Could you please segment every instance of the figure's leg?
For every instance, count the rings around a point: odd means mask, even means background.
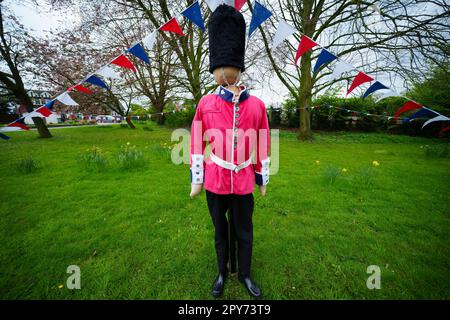
[[[228,195],[220,195],[207,191],[206,190],[206,195],[208,207],[212,220],[215,230],[215,245],[217,256],[218,265],[218,269],[219,273],[224,274],[228,273],[227,266],[229,254],[228,241],[228,222],[226,217],[226,213],[228,209]]]
[[[258,298],[262,295],[261,290],[255,282],[251,279],[250,274],[252,254],[253,236],[253,227],[252,218],[254,206],[254,201],[253,194],[249,194],[247,195],[232,195],[230,201],[231,219],[231,223],[234,228],[238,244],[238,255],[239,279],[244,285],[247,290],[252,297]]]
[[[253,233],[253,227],[252,218],[254,206],[254,201],[253,194],[248,194],[246,195],[232,195],[230,208],[231,214],[231,221],[235,232],[238,245],[238,256],[239,278],[242,279],[250,276],[251,261],[252,257]]]

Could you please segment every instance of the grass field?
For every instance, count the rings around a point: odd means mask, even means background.
[[[194,201],[189,198],[189,169],[187,165],[174,166],[168,158],[164,143],[170,144],[171,130],[150,125],[150,130],[131,130],[117,126],[53,130],[54,138],[47,140],[37,139],[35,132],[12,133],[9,141],[1,142],[0,173],[0,299],[211,299],[210,288],[216,272],[212,225],[206,206],[204,193]],[[450,162],[448,157],[426,156],[424,150],[428,144],[438,149],[448,147],[449,141],[378,134],[336,133],[317,133],[315,142],[298,143],[293,132],[280,132],[280,172],[271,178],[267,197],[262,198],[255,192],[253,277],[263,290],[265,299],[450,299],[450,204]],[[116,164],[116,153],[128,142],[144,153],[145,163],[141,168],[123,169]],[[79,155],[94,146],[100,147],[109,161],[106,167],[95,172],[88,171],[81,165]],[[248,299],[248,294],[236,278],[229,278],[223,296],[227,299]],[[66,289],[67,268],[70,264],[81,267],[81,290]],[[368,265],[378,265],[381,269],[381,290],[367,290]],[[40,168],[30,173],[23,172],[26,165],[17,165],[18,160],[31,158],[39,162]]]

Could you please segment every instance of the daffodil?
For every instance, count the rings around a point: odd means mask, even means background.
[[[377,161],[375,160],[371,163],[375,166],[380,166],[380,163]]]

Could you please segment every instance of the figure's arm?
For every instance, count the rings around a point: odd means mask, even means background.
[[[270,160],[269,156],[270,144],[270,131],[268,119],[267,114],[265,110],[265,106],[263,104],[263,113],[261,122],[260,127],[258,131],[257,138],[256,158],[255,173],[255,179],[256,183],[259,187],[261,195],[265,196],[266,190],[266,186],[269,182],[269,172]]]
[[[198,106],[191,126],[190,155],[190,166],[191,186],[191,190],[190,195],[192,199],[201,192],[204,180],[204,155],[205,143],[203,139],[204,130],[201,115],[201,101]]]

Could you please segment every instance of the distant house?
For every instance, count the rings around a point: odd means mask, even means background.
[[[49,91],[37,90],[29,90],[28,93],[33,103],[33,107],[38,107],[43,105],[50,101],[54,95],[54,92]]]

